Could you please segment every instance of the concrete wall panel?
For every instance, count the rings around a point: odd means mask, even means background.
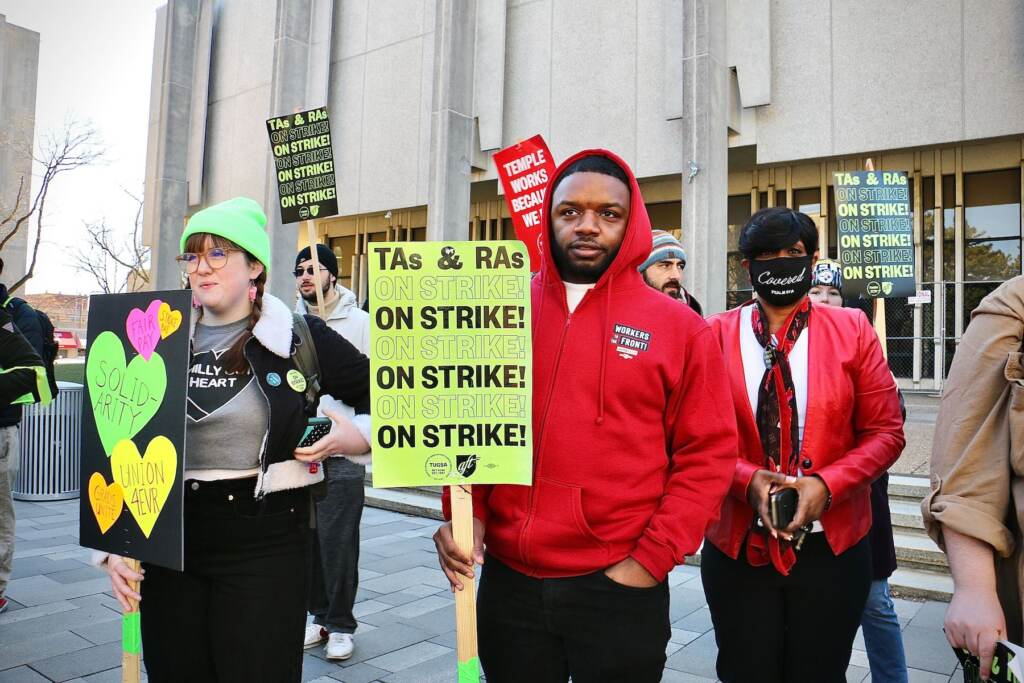
[[[1024,119],[1021,114],[1024,109],[1024,51],[1021,47],[1021,38],[1024,34],[1024,4],[1014,0],[964,0],[964,73],[970,76],[964,79],[964,138],[972,139],[1020,133],[1024,127]]]

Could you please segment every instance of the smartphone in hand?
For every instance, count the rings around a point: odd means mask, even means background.
[[[782,488],[770,494],[770,508],[771,522],[773,527],[778,530],[786,529],[791,523],[795,516],[798,504],[799,495],[797,489],[793,488]]]
[[[311,446],[329,433],[332,423],[330,419],[325,417],[313,417],[308,419],[306,428],[300,441],[298,447],[303,448]]]

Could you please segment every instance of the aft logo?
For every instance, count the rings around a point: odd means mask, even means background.
[[[648,350],[651,337],[650,332],[631,327],[623,324],[616,323],[614,326],[614,333],[610,341],[616,348],[617,353],[623,358],[628,360],[636,357],[640,352],[644,352]]]
[[[464,477],[469,477],[475,472],[479,457],[474,454],[468,455],[456,455],[456,468],[459,474]]]

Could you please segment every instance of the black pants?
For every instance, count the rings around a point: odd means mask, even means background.
[[[666,581],[650,589],[625,587],[614,582],[601,571],[577,577],[550,579],[537,579],[520,574],[490,556],[485,559],[478,597],[478,641],[480,658],[488,683],[564,683],[571,675],[574,683],[657,683],[661,678],[666,659],[665,651],[671,632],[669,618],[669,589]]]
[[[866,538],[837,557],[832,552],[822,532],[808,536],[789,576],[782,576],[771,566],[753,567],[747,563],[745,547],[735,561],[708,542],[703,545],[701,574],[719,650],[717,665],[718,677],[725,683],[844,683],[853,643],[867,598],[872,577],[870,546]]]
[[[254,682],[283,683],[300,681],[307,586],[309,492],[303,489],[267,494],[262,502],[254,500],[255,478],[209,482],[185,482],[184,521],[184,572],[178,572],[148,564],[141,586],[141,623],[144,659],[150,682]]]
[[[310,568],[310,592],[308,610],[314,617],[316,622],[332,633],[354,633],[358,625],[353,612],[358,584],[359,530],[364,501],[364,481],[362,476],[353,474],[334,460],[329,460],[325,463],[327,483],[327,496],[316,504],[317,528],[313,535]]]

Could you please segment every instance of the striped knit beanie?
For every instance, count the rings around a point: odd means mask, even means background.
[[[683,268],[686,264],[686,254],[680,242],[670,233],[663,230],[652,230],[653,243],[652,250],[646,260],[639,266],[638,271],[643,272],[652,265],[657,262],[668,259],[679,259]]]

